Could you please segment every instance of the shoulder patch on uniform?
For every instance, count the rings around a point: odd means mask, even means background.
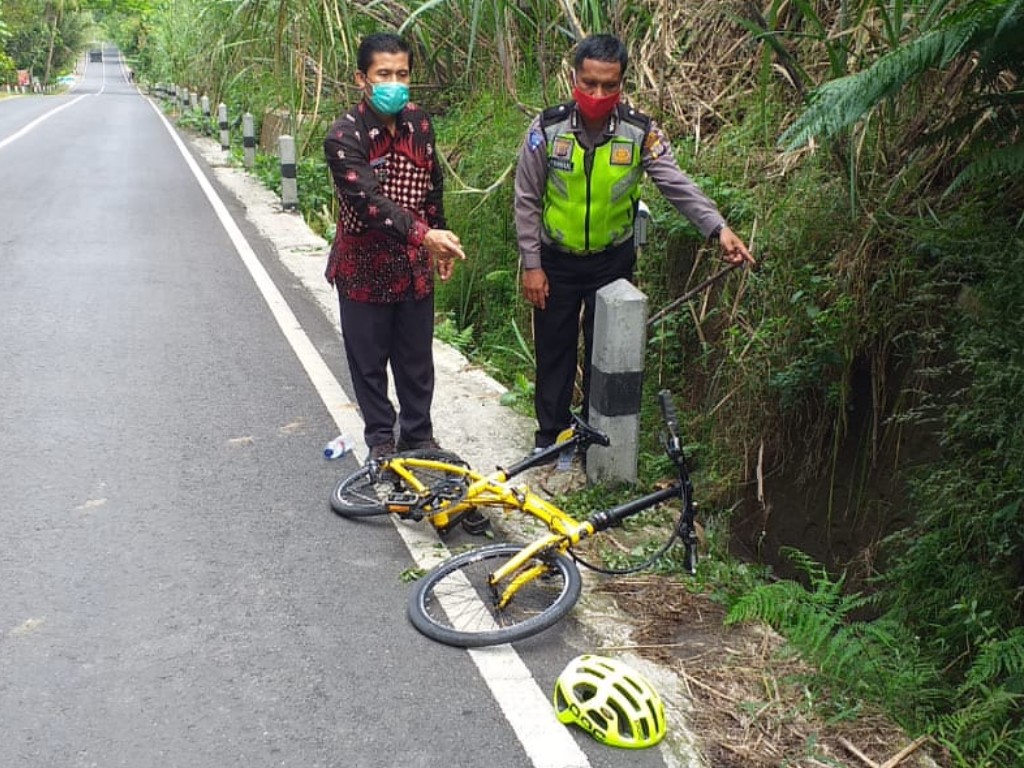
[[[644,151],[650,158],[655,159],[667,153],[670,147],[668,140],[660,130],[650,130],[647,135],[644,144]]]
[[[530,130],[527,139],[527,144],[530,151],[536,151],[543,145],[544,141],[543,133],[539,129],[535,128]]]

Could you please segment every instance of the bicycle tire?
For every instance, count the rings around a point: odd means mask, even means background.
[[[580,572],[572,559],[559,552],[550,552],[542,557],[552,570],[550,574],[523,585],[511,603],[499,612],[494,609],[488,579],[490,574],[523,549],[520,545],[504,543],[485,547],[458,555],[445,561],[414,583],[407,606],[407,614],[414,627],[424,635],[443,644],[459,647],[479,647],[514,642],[537,634],[547,629],[567,615],[578,600],[582,587]]]
[[[386,501],[391,493],[408,489],[407,484],[396,474],[387,470],[379,470],[371,464],[367,464],[352,474],[339,480],[331,494],[330,505],[333,511],[342,517],[357,518],[380,516],[388,513]],[[423,449],[400,454],[405,457],[418,458],[444,462],[468,468],[468,464],[457,455],[451,452]],[[418,480],[429,487],[456,474],[439,470],[416,469]]]

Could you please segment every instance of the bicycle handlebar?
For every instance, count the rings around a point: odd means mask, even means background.
[[[666,451],[679,469],[683,503],[683,509],[676,526],[674,536],[681,540],[685,548],[684,569],[691,575],[695,575],[698,556],[697,552],[698,540],[695,527],[695,508],[693,502],[693,491],[679,434],[678,418],[674,403],[668,390],[664,389],[659,392],[659,398],[666,427],[667,434],[663,436]]]
[[[672,460],[682,469],[684,458],[681,440],[679,436],[678,415],[671,394],[666,388],[659,392],[659,399],[667,434],[662,434],[662,440],[666,451]]]

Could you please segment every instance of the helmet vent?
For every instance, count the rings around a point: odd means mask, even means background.
[[[633,690],[624,685],[621,681],[617,681],[614,685],[615,689],[627,700],[635,711],[640,711],[642,708]]]
[[[597,693],[598,688],[594,685],[589,683],[582,682],[576,684],[573,688],[573,692],[577,700],[581,702],[585,702],[593,698]]]
[[[634,737],[630,724],[633,720],[617,700],[609,699],[606,703],[606,709],[612,710],[613,716],[608,719],[615,725],[620,737],[625,739],[630,740]],[[609,730],[609,722],[604,725],[605,730]]]

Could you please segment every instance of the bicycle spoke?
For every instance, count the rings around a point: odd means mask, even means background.
[[[489,575],[520,551],[515,545],[496,545],[455,557],[439,566],[418,583],[410,602],[410,617],[419,630],[433,638],[452,645],[473,646],[497,644],[523,638],[543,630],[566,614],[578,598],[580,586],[579,575],[569,558],[552,554],[548,572],[544,576],[525,581],[501,610],[496,607],[498,601],[489,584]]]
[[[339,481],[332,494],[331,505],[335,512],[345,517],[366,517],[386,514],[389,508],[387,502],[395,496],[412,491],[408,483],[395,471],[389,468],[377,469],[375,465],[365,465],[351,475]],[[404,468],[416,477],[421,486],[432,487],[437,484],[448,483],[460,480],[463,476],[453,469],[466,466],[456,454],[440,451],[421,450],[402,455],[411,461]],[[427,467],[414,464],[415,459],[450,463],[452,469]]]

